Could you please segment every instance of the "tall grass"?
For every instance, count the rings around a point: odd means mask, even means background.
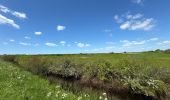
[[[46,75],[50,74],[62,77],[63,78],[84,81],[88,81],[84,83],[86,83],[90,82],[90,84],[94,84],[105,86],[106,89],[106,84],[110,84],[111,88],[114,89],[118,89],[118,90],[123,87],[132,94],[141,94],[145,96],[151,97],[156,99],[160,99],[166,96],[168,90],[167,89],[167,85],[169,85],[170,79],[170,55],[165,54],[161,53],[142,53],[140,54],[105,54],[87,55],[89,54],[83,55],[67,55],[57,56],[59,55],[54,56],[50,55],[34,56],[14,56],[10,57],[6,56],[2,57],[4,60],[17,63],[18,64],[23,68],[32,72],[36,74]],[[115,84],[116,82],[116,86],[115,88]]]

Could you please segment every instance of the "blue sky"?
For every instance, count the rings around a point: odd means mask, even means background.
[[[127,51],[131,52],[136,51],[140,51],[160,49],[166,49],[170,48],[170,19],[170,14],[168,10],[170,9],[170,0],[1,0],[0,3],[0,54],[36,54],[71,53],[81,53],[112,52],[120,52]]]

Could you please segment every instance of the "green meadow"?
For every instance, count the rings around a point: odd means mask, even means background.
[[[141,53],[124,53],[96,54],[69,54],[61,55],[63,54],[55,55],[5,55],[1,56],[0,69],[0,88],[0,98],[8,99],[11,100],[15,98],[18,100],[57,100],[101,100],[136,100],[134,99],[143,100],[147,99],[156,100],[168,100],[170,93],[170,54],[162,52],[143,52]]]

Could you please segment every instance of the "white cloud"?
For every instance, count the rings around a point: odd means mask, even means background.
[[[125,30],[131,27],[131,23],[128,21],[126,22],[121,25],[120,24],[120,29]]]
[[[124,40],[120,41],[120,42],[124,44],[121,46],[125,47],[129,47],[133,46],[142,45],[148,43],[155,42],[159,40],[159,38],[150,38],[152,39],[138,41],[134,41]]]
[[[32,44],[29,43],[21,42],[18,44],[25,46],[30,46]]]
[[[125,30],[139,30],[148,31],[152,29],[153,29],[153,28],[155,25],[155,20],[152,18],[145,18],[144,19],[143,14],[138,13],[134,15],[132,15],[128,13],[129,14],[122,15],[121,18],[116,17],[115,19],[118,24],[120,24],[120,29]],[[118,22],[119,19],[124,19],[124,21]],[[114,15],[117,16],[119,15]]]
[[[123,43],[123,45],[121,46],[125,47],[129,47],[137,45],[142,45],[146,43],[146,41],[145,40],[141,41],[132,41],[124,40],[119,42]]]
[[[133,15],[127,14],[126,18],[129,19],[139,19],[143,17],[143,15],[139,13],[135,15]]]
[[[58,25],[57,28],[58,31],[62,31],[66,29],[66,27],[61,25]]]
[[[31,37],[26,36],[23,38],[27,39],[31,39]]]
[[[132,0],[132,2],[137,4],[141,4],[145,1],[143,0]]]
[[[45,43],[45,45],[50,47],[54,47],[59,46],[57,44],[49,42]]]
[[[13,39],[8,40],[11,42],[15,42],[15,40]]]
[[[2,5],[0,5],[0,11],[4,13],[7,13],[11,11],[6,7]]]
[[[12,26],[17,29],[21,28],[20,27],[19,25],[14,22],[14,20],[10,19],[9,19],[6,17],[0,14],[0,24],[6,24]]]
[[[25,13],[21,13],[21,12],[14,11],[13,13],[12,11],[12,15],[13,15],[19,18],[23,19],[27,18]]]
[[[26,14],[21,12],[11,10],[8,8],[2,5],[0,5],[0,11],[4,13],[9,13],[13,15],[18,18],[25,19],[27,18]]]
[[[147,41],[158,41],[160,39],[158,38],[152,38]]]
[[[90,44],[82,43],[77,43],[77,46],[81,48],[88,47],[90,46]]]
[[[60,41],[60,44],[64,46],[66,43],[66,41]]]
[[[26,14],[21,12],[11,10],[8,8],[2,5],[0,5],[0,12],[7,13],[8,13],[18,18],[23,19],[27,18]],[[1,14],[0,15],[0,24],[5,24],[13,26],[13,27],[18,29],[21,27],[19,25],[15,23],[15,21],[6,17]]]
[[[42,32],[36,32],[33,34],[38,35],[42,35]]]
[[[118,16],[120,15],[116,15],[115,14],[114,19],[117,23],[122,23],[123,21],[123,19]]]
[[[131,30],[143,30],[147,31],[152,29],[155,25],[152,23],[154,22],[153,18],[148,18],[150,19],[146,19],[143,21],[138,21],[132,22],[131,27],[128,28]]]
[[[158,45],[170,45],[170,41],[166,40],[166,41],[159,42]]]

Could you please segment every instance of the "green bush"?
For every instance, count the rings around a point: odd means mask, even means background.
[[[12,55],[5,55],[1,56],[1,58],[2,60],[11,62],[15,63],[16,61],[15,60],[16,56]]]
[[[165,97],[163,96],[166,96],[166,87],[164,83],[165,82],[163,82],[159,80],[147,79],[143,79],[135,78],[137,79],[126,78],[124,81],[125,84],[123,85],[126,85],[130,88],[132,93],[137,94],[143,94],[147,96],[150,96],[157,99],[162,97],[159,96]]]
[[[133,60],[129,60],[125,59],[127,60],[123,60],[120,62],[118,64],[120,68],[119,71],[121,72],[121,76],[123,76],[123,78],[121,79],[124,84],[124,85],[128,86],[131,90],[132,93],[137,94],[143,94],[147,96],[150,96],[156,98],[160,98],[160,93],[163,96],[167,95],[166,94],[166,88],[165,88],[166,86],[164,82],[160,80],[156,80],[151,77],[145,73],[145,72],[147,68],[148,67],[144,64],[146,63],[139,62],[134,60],[132,61]],[[155,67],[150,67],[153,68]]]
[[[85,68],[85,72],[87,73],[87,76],[91,77],[89,78],[94,78],[95,77],[99,79],[104,81],[108,81],[112,79],[112,64],[111,63],[107,61],[102,61],[104,60],[100,61],[101,60],[94,62],[86,64],[87,65],[83,68]]]
[[[158,80],[161,80],[166,83],[170,84],[170,69],[167,67],[152,67],[148,69],[148,72],[146,72],[148,76],[152,77]]]
[[[84,65],[80,64],[77,64],[70,60],[70,59],[65,58],[63,59],[52,63],[52,66],[50,66],[49,71],[53,73],[54,74],[59,75],[66,78],[68,77],[72,77],[76,79],[79,79],[82,75],[83,70],[80,68]]]

